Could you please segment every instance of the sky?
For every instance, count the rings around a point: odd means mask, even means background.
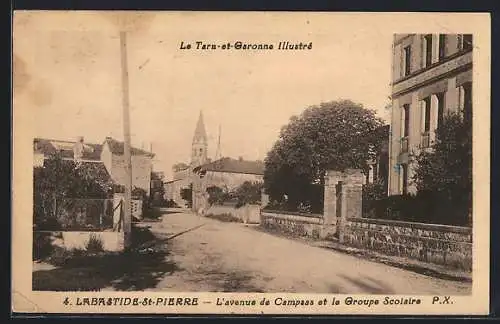
[[[127,50],[129,73],[131,132],[133,146],[151,148],[155,154],[154,169],[165,173],[170,179],[172,165],[178,162],[189,162],[193,134],[199,114],[202,110],[209,141],[208,156],[215,157],[219,127],[221,131],[221,152],[223,156],[248,159],[263,159],[276,140],[282,126],[309,106],[336,99],[350,99],[376,111],[378,116],[388,121],[388,111],[384,108],[389,102],[390,89],[392,33],[387,29],[349,15],[330,16],[306,14],[299,15],[287,14],[277,19],[276,14],[210,14],[184,13],[144,14],[139,16],[101,13],[18,13],[14,17],[14,109],[33,114],[36,121],[35,137],[70,140],[83,136],[86,142],[101,143],[107,135],[123,140],[121,76],[119,30],[127,30]],[[240,40],[247,43],[312,42],[312,49],[299,51],[181,50],[180,43],[193,43],[200,40],[209,43],[223,44]]]

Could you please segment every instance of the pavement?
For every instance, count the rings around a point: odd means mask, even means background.
[[[347,251],[341,251],[339,246],[322,246],[322,242],[313,244],[278,236],[259,230],[255,227],[237,223],[226,223],[198,216],[188,212],[164,214],[161,221],[141,225],[148,226],[164,250],[168,250],[164,260],[170,271],[161,271],[157,265],[158,275],[153,284],[149,285],[145,290],[159,291],[196,292],[269,292],[364,294],[466,295],[471,293],[471,282],[467,280],[454,280],[460,278],[432,276],[382,262],[371,260],[364,255],[352,255]],[[111,286],[107,290],[114,290]]]

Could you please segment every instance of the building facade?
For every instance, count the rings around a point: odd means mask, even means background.
[[[104,165],[114,183],[124,185],[126,174],[126,165],[124,157],[124,144],[108,136],[103,143],[99,144],[85,143],[83,137],[79,137],[75,142],[37,138],[34,141],[34,167],[42,167],[45,160],[55,153],[61,154],[62,158],[68,160],[73,160],[86,163],[95,163]],[[137,148],[131,147],[132,173],[132,186],[144,189],[149,196],[151,185],[151,176],[154,154]]]
[[[185,189],[192,189],[192,203],[194,209],[206,200],[206,187],[215,186],[231,191],[246,181],[255,182],[263,182],[263,177],[264,163],[260,161],[248,161],[241,158],[237,159],[233,159],[226,157],[212,162],[207,155],[208,146],[207,135],[201,111],[194,132],[191,151],[191,160],[189,164],[179,163],[173,167],[173,179],[164,183],[165,195],[165,199],[172,200],[179,206],[186,207],[189,203],[182,197],[181,192]]]
[[[391,128],[389,154],[389,181],[388,190],[390,195],[415,193],[416,189],[412,180],[413,172],[411,155],[421,150],[429,148],[435,140],[437,127],[443,122],[443,117],[450,112],[459,112],[463,114],[463,118],[472,119],[472,82],[473,40],[471,34],[396,34],[393,41],[392,88],[392,101]]]
[[[208,207],[208,195],[207,188],[215,186],[220,188],[227,192],[232,192],[245,182],[263,182],[264,168],[264,163],[261,161],[248,161],[241,158],[237,159],[232,159],[226,157],[207,164],[199,166],[193,169],[193,210],[198,211],[201,209],[206,210]]]

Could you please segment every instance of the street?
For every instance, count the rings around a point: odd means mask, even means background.
[[[161,266],[155,266],[159,271],[153,284],[148,285],[144,290],[164,291],[257,292],[332,293],[345,294],[427,294],[447,295],[470,294],[471,284],[434,278],[334,251],[308,245],[304,243],[271,235],[240,223],[226,223],[202,217],[189,213],[172,213],[162,216],[162,222],[150,223],[150,229],[163,247],[168,252],[165,256],[169,271],[162,271]],[[145,267],[144,271],[153,271]]]

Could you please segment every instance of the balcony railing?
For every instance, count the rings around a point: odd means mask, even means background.
[[[407,153],[408,151],[408,137],[404,137],[402,138],[401,139],[401,152],[403,153]]]
[[[430,146],[430,136],[429,132],[423,132],[421,136],[421,147],[424,148],[429,148]]]

